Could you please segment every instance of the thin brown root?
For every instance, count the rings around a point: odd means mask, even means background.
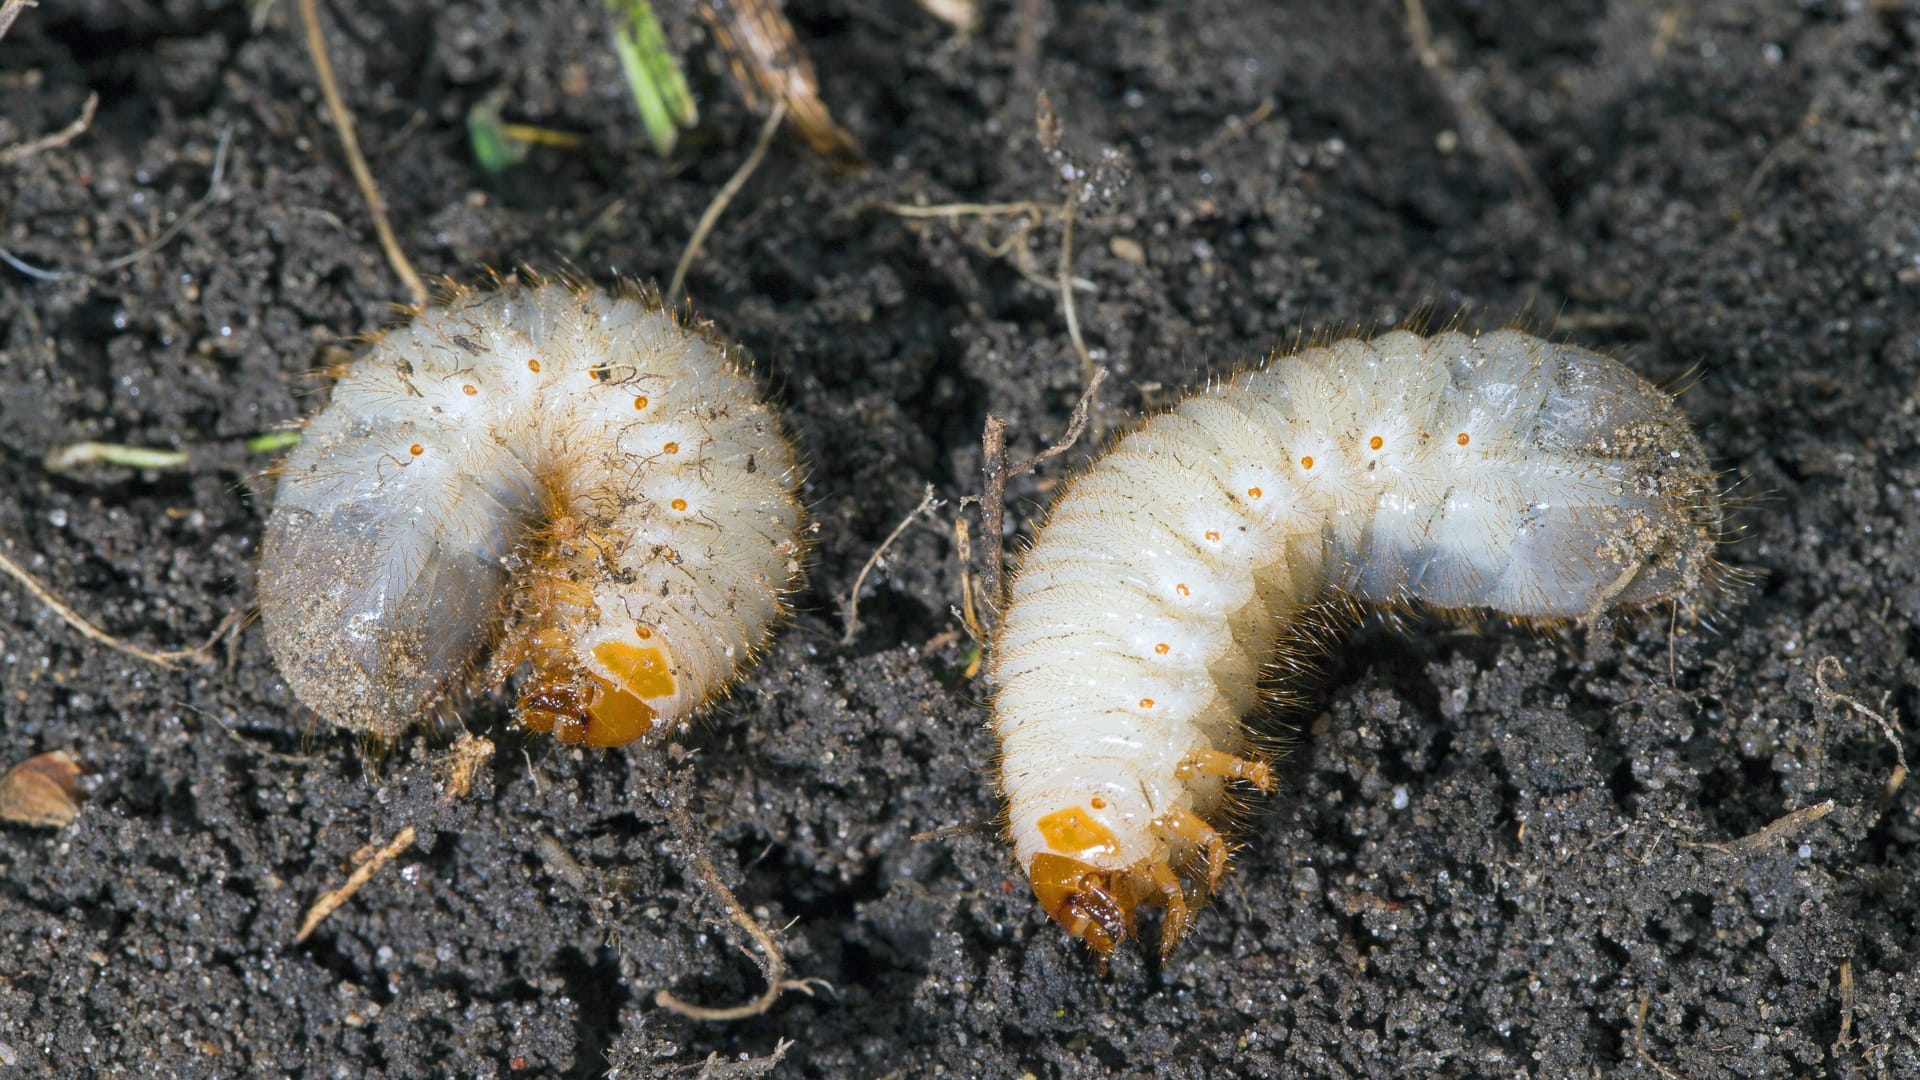
[[[846,613],[846,622],[841,644],[845,647],[853,642],[859,630],[858,606],[862,588],[871,571],[879,564],[886,552],[918,517],[936,506],[933,485],[928,484],[919,503],[903,517],[871,555],[863,566],[845,600],[843,606]]]
[[[1024,281],[1052,292],[1069,287],[1091,292],[1095,287],[1090,280],[1062,275],[1057,268],[1051,272],[1043,271],[1032,249],[1033,236],[1049,218],[1060,217],[1064,221],[1071,204],[1050,204],[1025,200],[1005,203],[955,203],[921,206],[909,204],[883,203],[878,206],[897,216],[912,219],[945,218],[956,225],[960,218],[1020,218],[1019,225],[999,242],[975,241],[974,246],[989,257],[1009,260]],[[1066,245],[1071,252],[1070,238]]]
[[[1106,367],[1098,367],[1090,370],[1088,382],[1070,417],[1068,427],[1059,440],[1045,450],[1015,465],[1007,471],[1007,480],[1029,473],[1041,463],[1069,451],[1085,431],[1096,395],[1109,373]]]
[[[1073,294],[1074,284],[1072,273],[1074,228],[1077,217],[1077,200],[1071,193],[1063,203],[1059,212],[1063,223],[1058,269],[1058,285],[1063,315],[1071,341],[1082,365],[1084,379],[1096,385],[1099,378],[1104,377],[1104,369],[1096,375],[1096,366],[1082,336]]]
[[[697,1066],[686,1066],[686,1070],[698,1067],[694,1080],[750,1080],[769,1074],[796,1044],[794,1040],[780,1038],[771,1053],[764,1057],[730,1061],[721,1058],[718,1052],[713,1052]]]
[[[1850,957],[1842,960],[1839,970],[1839,985],[1841,997],[1841,1019],[1838,1035],[1830,1050],[1836,1057],[1843,1047],[1852,1041],[1852,1028],[1855,1016],[1855,988]]]
[[[762,1015],[787,991],[792,990],[814,996],[816,986],[831,990],[831,985],[818,978],[787,979],[784,958],[771,933],[747,912],[719,874],[695,836],[692,824],[682,812],[676,812],[675,821],[688,846],[698,877],[710,893],[726,910],[731,920],[744,931],[759,948],[759,954],[741,946],[760,968],[767,985],[765,991],[754,1000],[737,1006],[716,1008],[701,1006],[683,1001],[666,988],[659,989],[653,998],[657,1006],[691,1019],[710,1022],[727,1022]]]
[[[401,248],[391,226],[384,201],[361,152],[352,116],[340,94],[325,43],[317,9],[317,0],[298,0],[308,46],[329,114],[335,127],[350,171],[371,214],[379,243],[391,267],[412,297],[416,309],[425,309],[430,293]]]
[[[33,596],[84,637],[162,668],[174,669],[181,661],[202,664],[211,662],[212,649],[244,616],[243,612],[233,612],[223,619],[211,636],[201,645],[190,648],[156,651],[146,649],[109,634],[79,614],[57,597],[45,586],[6,554],[0,552],[0,571],[20,582]]]
[[[13,166],[47,150],[59,148],[73,141],[88,130],[94,118],[99,100],[98,92],[89,92],[78,117],[66,126],[58,131],[0,150],[0,167]],[[3,18],[7,24],[12,22],[14,9],[10,4]],[[0,34],[4,34],[5,26],[0,24]]]
[[[416,829],[410,825],[403,828],[387,843],[375,851],[355,868],[342,886],[321,894],[308,909],[293,940],[295,944],[301,943],[335,910],[347,901],[382,868],[413,845],[416,838]]]
[[[687,271],[723,212],[761,163],[786,114],[786,102],[776,101],[773,109],[766,118],[752,151],[717,194],[701,216],[677,264],[665,295],[668,304],[679,302]]]
[[[1724,854],[1751,853],[1762,849],[1776,841],[1791,838],[1807,826],[1825,817],[1836,808],[1835,800],[1829,799],[1819,803],[1790,812],[1754,832],[1725,844],[1687,841],[1681,841],[1682,846],[1707,849]]]
[[[51,282],[64,280],[76,274],[98,275],[120,269],[157,252],[173,240],[210,205],[219,192],[223,179],[232,132],[231,126],[222,131],[216,147],[207,190],[175,218],[171,224],[152,240],[119,257],[77,270],[50,270],[30,265],[0,247],[0,261],[4,261],[22,273],[37,280]]]
[[[1006,420],[990,413],[984,423],[982,439],[983,455],[984,491],[980,497],[983,538],[989,546],[989,556],[983,570],[982,588],[987,601],[987,613],[995,622],[1002,604],[1004,556],[1004,526],[1005,494],[1007,483],[1005,436]],[[983,641],[990,631],[990,625],[982,635]]]
[[[1891,693],[1883,693],[1879,711],[1868,708],[1855,698],[1832,690],[1827,681],[1830,673],[1843,678],[1848,674],[1835,656],[1826,656],[1817,661],[1815,673],[1816,692],[1823,707],[1832,708],[1838,704],[1845,704],[1853,711],[1876,722],[1884,736],[1894,749],[1897,761],[1896,768],[1885,783],[1883,790],[1883,798],[1890,800],[1904,784],[1909,772],[1903,745],[1899,736],[1900,726],[1897,713],[1889,707]]]
[[[1671,1080],[1684,1080],[1680,1076],[1654,1059],[1645,1047],[1645,1024],[1650,1002],[1650,993],[1643,991],[1637,1009],[1635,1029],[1635,1041],[1637,1054],[1647,1065]]]
[[[1416,57],[1442,92],[1463,128],[1468,143],[1483,155],[1490,151],[1496,153],[1521,187],[1526,198],[1534,207],[1544,210],[1551,205],[1545,189],[1517,142],[1465,86],[1434,45],[1431,27],[1422,0],[1403,0],[1407,29]]]

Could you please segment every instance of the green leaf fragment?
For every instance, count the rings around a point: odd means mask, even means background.
[[[492,176],[497,176],[523,161],[531,149],[525,142],[510,138],[506,133],[498,110],[498,94],[474,104],[467,113],[466,123],[470,146],[475,159],[483,171]]]
[[[613,45],[649,138],[661,157],[669,155],[676,144],[680,128],[691,128],[699,119],[696,104],[649,0],[607,0],[608,7],[614,12]]]

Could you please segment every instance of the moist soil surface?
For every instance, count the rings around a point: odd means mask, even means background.
[[[789,130],[722,216],[687,277],[694,308],[754,353],[811,466],[804,491],[818,529],[796,613],[734,696],[670,742],[592,753],[514,730],[504,693],[482,693],[386,748],[329,729],[290,695],[253,624],[171,671],[85,639],[12,580],[0,587],[0,763],[65,749],[85,767],[83,808],[66,829],[0,826],[0,1073],[67,1076],[1196,1076],[1891,1077],[1920,1075],[1920,783],[1887,792],[1920,710],[1920,9],[1905,3],[1431,2],[1428,64],[1401,3],[991,3],[969,38],[903,0],[793,0],[788,12],[867,168],[837,172]],[[981,483],[983,421],[1001,415],[1016,459],[1060,437],[1085,381],[1055,285],[1070,195],[1075,314],[1091,358],[1112,370],[1082,442],[1009,487],[1008,551],[1039,521],[1050,492],[1132,416],[1295,340],[1398,325],[1523,326],[1611,353],[1682,394],[1734,508],[1724,559],[1749,582],[1695,620],[1667,609],[1586,629],[1513,627],[1401,613],[1342,626],[1259,727],[1286,747],[1277,794],[1248,800],[1232,873],[1165,963],[1129,944],[1105,966],[1043,916],[995,832],[994,765],[950,522]],[[327,119],[291,1],[264,16],[211,0],[79,0],[27,9],[0,46],[0,147],[60,130],[99,94],[88,131],[0,168],[0,280],[0,551],[109,633],[156,650],[197,644],[251,604],[273,460],[245,440],[292,426],[326,401],[320,377],[404,303]],[[761,122],[691,8],[658,5],[700,103],[700,122],[664,162],[647,147],[597,4],[324,4],[331,56],[403,248],[424,273],[468,280],[517,265],[665,281],[707,205],[751,149]],[[660,987],[709,1006],[751,1001],[765,985],[747,939],[701,874],[703,858],[779,941],[790,978],[824,980],[749,1019],[701,1023],[655,1004]],[[464,121],[490,96],[507,120],[581,135],[491,178],[475,165]],[[49,450],[87,440],[188,451],[185,468],[47,467]],[[405,826],[418,840],[298,944],[306,908]],[[843,645],[843,600],[866,558],[931,484],[941,503],[905,531],[866,585],[858,633]],[[1026,202],[1037,214],[909,220],[887,205]],[[444,764],[462,727],[496,747],[459,795]]]

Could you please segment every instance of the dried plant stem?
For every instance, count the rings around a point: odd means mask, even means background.
[[[980,498],[983,540],[989,551],[982,575],[982,590],[987,610],[983,636],[989,636],[1002,604],[1002,577],[1004,562],[1004,525],[1006,476],[1005,419],[990,413],[984,422],[982,438],[984,489]]]
[[[677,264],[665,295],[668,304],[680,302],[687,271],[723,212],[761,163],[785,116],[786,108],[784,101],[778,101],[768,116],[751,152],[703,212]]]
[[[390,224],[384,201],[361,152],[352,117],[339,92],[333,68],[328,55],[317,10],[317,0],[299,0],[309,50],[329,113],[338,134],[349,169],[369,209],[380,245],[390,265],[411,296],[416,308],[424,309],[429,298],[428,290],[401,248]]]

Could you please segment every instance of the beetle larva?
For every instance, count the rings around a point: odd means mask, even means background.
[[[651,295],[537,281],[488,292],[460,289],[379,341],[345,371],[282,469],[275,508],[264,539],[259,589],[267,640],[294,694],[332,723],[390,739],[459,687],[499,686],[525,665],[515,713],[524,724],[569,742],[611,747],[675,725],[726,687],[768,634],[798,578],[802,515],[794,450],[733,347],[708,331],[679,322]]]
[[[1670,397],[1614,359],[1520,333],[1415,335],[1401,330],[1371,341],[1345,340],[1246,370],[1139,424],[1067,487],[1023,559],[994,643],[994,716],[1012,844],[1045,911],[1103,955],[1133,932],[1137,906],[1163,906],[1162,955],[1181,938],[1197,905],[1219,885],[1229,849],[1208,818],[1233,780],[1269,789],[1270,767],[1249,746],[1241,719],[1259,704],[1261,674],[1277,657],[1285,631],[1340,607],[1379,605],[1486,611],[1542,622],[1701,597],[1719,580],[1720,501],[1696,435]]]

